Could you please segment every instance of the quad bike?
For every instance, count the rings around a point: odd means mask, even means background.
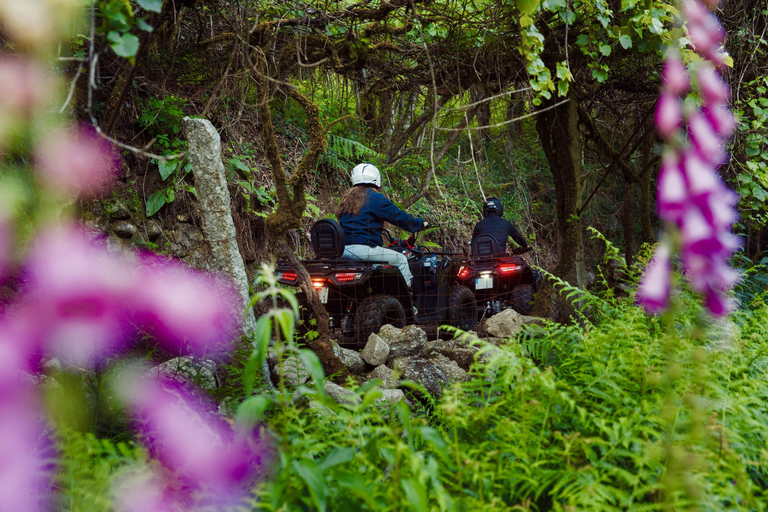
[[[397,267],[382,261],[365,261],[342,258],[345,245],[344,232],[336,221],[325,219],[316,222],[311,231],[311,239],[316,258],[302,262],[308,270],[314,287],[329,314],[332,329],[341,328],[344,341],[350,340],[353,345],[364,345],[371,333],[376,333],[387,323],[399,328],[412,323],[428,326],[452,325],[465,330],[475,329],[477,321],[477,304],[471,290],[459,282],[459,269],[468,266],[467,260],[456,258],[456,253],[435,252],[416,244],[416,233],[404,240],[391,239],[388,248],[404,253],[408,259],[413,278],[411,291]],[[298,276],[294,269],[283,263],[279,263],[276,271],[279,283],[298,287]],[[297,297],[307,315],[306,300],[299,289]]]
[[[533,295],[538,289],[542,274],[530,267],[520,255],[529,252],[531,248],[518,248],[511,251],[512,255],[498,253],[495,240],[491,236],[483,234],[474,238],[472,242],[472,258],[467,266],[459,271],[459,281],[473,291],[479,307],[478,312],[479,316],[490,316],[510,307],[519,313],[526,315],[531,312]]]

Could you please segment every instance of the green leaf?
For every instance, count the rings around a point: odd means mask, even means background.
[[[162,8],[162,0],[136,0],[139,5],[144,9],[150,11],[157,12],[155,13],[160,13]]]
[[[154,31],[154,27],[148,23],[142,18],[137,18],[136,21],[137,25],[139,29],[146,32],[150,32],[150,33]]]
[[[139,38],[132,34],[114,35],[118,32],[113,31],[109,33],[108,38],[115,53],[119,56],[126,58],[130,58],[135,56],[139,47]]]
[[[625,34],[623,34],[619,36],[619,42],[624,49],[628,49],[632,47],[632,40],[630,36]]]
[[[150,217],[156,213],[162,206],[166,204],[166,189],[162,189],[152,193],[148,198],[146,202],[146,213],[147,217]]]
[[[428,504],[425,486],[419,482],[411,479],[404,479],[401,483],[409,502],[414,509],[420,512],[427,512],[428,508]]]
[[[334,448],[320,464],[320,469],[325,470],[336,465],[348,463],[348,462],[352,461],[359,450],[351,447],[344,447],[342,448]]]
[[[301,349],[298,354],[301,361],[310,373],[314,381],[319,392],[323,394],[324,390],[323,384],[324,374],[319,358],[312,350],[306,349]]]
[[[530,14],[534,13],[539,4],[539,0],[516,0],[517,8],[524,14]]]
[[[576,43],[580,46],[586,46],[590,44],[591,40],[591,38],[586,34],[580,34],[576,39]]]
[[[231,158],[227,160],[231,166],[244,172],[248,176],[250,176],[252,172],[250,168],[244,163],[240,160],[236,158]]]
[[[243,401],[238,407],[236,417],[236,422],[241,425],[248,427],[252,426],[263,419],[266,409],[273,401],[268,395],[258,395],[256,396],[252,396]]]
[[[326,489],[325,480],[320,467],[312,460],[303,459],[294,462],[294,466],[300,476],[305,482],[309,489],[316,506],[316,510],[326,512]]]
[[[601,69],[593,69],[592,71],[592,75],[594,79],[602,83],[606,81],[608,76],[608,72]]]
[[[244,366],[242,379],[245,390],[245,396],[250,396],[253,388],[257,373],[262,366],[269,344],[271,336],[271,322],[269,316],[265,315],[259,318],[253,335],[253,339],[255,347]]]
[[[175,171],[178,166],[179,162],[178,160],[173,160],[171,161],[158,161],[158,169],[163,180],[165,180]]]
[[[611,53],[611,46],[609,45],[600,45],[599,49],[601,53],[605,56],[609,56]]]
[[[768,198],[768,194],[766,194],[766,192],[762,187],[758,186],[754,186],[752,189],[752,193],[754,197],[760,201],[765,201],[766,198]]]

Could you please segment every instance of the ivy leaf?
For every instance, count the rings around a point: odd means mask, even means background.
[[[601,45],[600,48],[599,47],[601,53],[605,56],[609,56],[611,53],[611,46],[609,45]]]
[[[624,49],[628,49],[632,47],[632,40],[630,36],[625,34],[623,34],[619,36],[619,42]]]
[[[768,198],[768,194],[766,194],[766,192],[762,187],[758,186],[754,186],[752,189],[752,195],[757,199],[760,201],[765,201],[766,198]]]
[[[108,35],[108,39],[110,42],[113,49],[118,56],[126,58],[130,58],[135,56],[139,47],[139,38],[132,34],[125,34],[121,35],[115,31],[111,31]]]
[[[136,18],[137,26],[138,26],[140,30],[147,32],[152,32],[154,31],[154,27],[148,23],[142,18]]]
[[[607,71],[600,69],[594,69],[593,68],[592,73],[593,78],[599,82],[604,83],[607,79],[608,75]]]
[[[524,14],[531,14],[535,11],[539,4],[539,0],[517,0],[516,3],[519,10]]]
[[[146,213],[147,217],[150,217],[156,213],[162,206],[166,204],[166,189],[162,189],[152,193],[147,200],[146,205]]]
[[[588,46],[591,41],[590,37],[586,34],[580,34],[576,39],[576,43],[580,46]]]
[[[174,160],[172,161],[158,161],[158,168],[161,176],[164,181],[175,171],[178,166],[178,160]]]
[[[137,2],[143,9],[154,12],[159,13],[161,12],[162,4],[162,0],[137,0]]]

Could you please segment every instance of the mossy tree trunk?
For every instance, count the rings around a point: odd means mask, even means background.
[[[537,115],[536,128],[554,180],[556,199],[557,223],[557,263],[553,273],[574,285],[583,286],[583,254],[582,227],[579,211],[582,187],[581,170],[582,139],[578,127],[577,100],[572,90],[569,94],[569,101],[555,107],[556,99],[542,105],[542,111]],[[535,298],[533,314],[540,316],[549,316],[554,293],[551,283],[546,282]],[[559,311],[564,314],[569,308],[564,308]]]
[[[304,96],[295,88],[286,83],[281,85],[282,90],[300,105],[306,114],[306,122],[310,137],[309,149],[305,152],[295,171],[289,178],[286,173],[281,159],[272,121],[272,115],[270,107],[271,91],[268,81],[264,80],[260,90],[261,96],[260,115],[263,141],[267,158],[270,163],[278,204],[277,208],[265,220],[265,226],[270,239],[274,242],[277,255],[288,260],[298,274],[300,286],[317,321],[318,337],[311,342],[311,348],[318,355],[326,375],[334,375],[335,380],[344,382],[350,374],[348,369],[333,352],[329,326],[329,315],[312,286],[309,273],[290,247],[287,237],[289,231],[299,229],[307,203],[306,190],[307,176],[314,167],[327,145],[326,134],[321,124],[317,105]]]

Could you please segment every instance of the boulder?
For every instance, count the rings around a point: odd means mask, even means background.
[[[359,352],[341,347],[337,344],[333,342],[333,352],[349,370],[352,374],[361,374],[365,368],[365,363],[364,359]]]
[[[470,369],[475,360],[475,355],[479,347],[465,344],[457,340],[437,340],[427,345],[427,353],[438,353],[457,363],[460,368],[466,372]]]
[[[382,389],[382,397],[375,400],[376,403],[385,403],[390,405],[394,405],[402,400],[404,400],[405,396],[403,391],[399,389]]]
[[[158,222],[151,219],[144,223],[144,227],[143,227],[145,234],[150,241],[153,241],[159,238],[162,233],[162,229]]]
[[[469,379],[468,378],[467,374],[456,362],[437,352],[432,352],[426,359],[436,365],[448,378],[451,382],[463,382]]]
[[[349,390],[330,381],[326,381],[324,387],[326,393],[338,403],[343,404],[354,405],[361,403],[362,399],[358,394],[353,391]]]
[[[385,363],[390,353],[390,346],[385,340],[373,332],[369,337],[361,355],[363,360],[367,363],[374,366],[378,366]]]
[[[436,364],[421,357],[402,357],[394,360],[393,366],[402,373],[402,378],[406,380],[411,380],[423,385],[430,394],[435,398],[439,398],[442,394],[442,388],[450,384],[450,379]]]
[[[399,329],[390,325],[384,325],[378,334],[390,347],[390,352],[387,359],[388,362],[400,357],[413,356],[422,354],[427,344],[427,336],[424,330],[417,326],[411,325]]]
[[[150,369],[150,375],[169,378],[181,383],[187,383],[208,390],[216,389],[218,386],[218,380],[216,374],[216,364],[213,360],[197,359],[187,356],[181,357],[173,358]]]
[[[133,224],[124,220],[118,220],[113,223],[111,229],[119,238],[124,239],[130,239],[134,237],[138,231],[136,226]]]
[[[503,311],[491,317],[484,321],[483,326],[484,330],[492,337],[505,339],[513,336],[521,330],[523,325],[534,323],[539,325],[543,322],[541,318],[522,315],[510,308]]]
[[[123,203],[117,202],[106,206],[106,210],[109,217],[114,220],[128,220],[131,215],[129,208]]]
[[[382,386],[385,388],[396,388],[398,384],[398,380],[395,376],[395,372],[390,368],[382,364],[378,366],[367,375],[369,379],[382,379]]]

